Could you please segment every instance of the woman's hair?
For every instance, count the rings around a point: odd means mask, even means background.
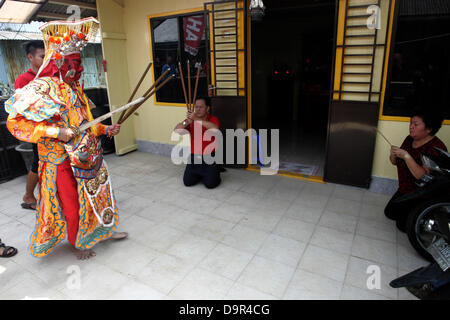
[[[429,134],[433,136],[436,135],[440,128],[441,128],[443,120],[443,116],[438,112],[436,111],[432,112],[428,110],[424,110],[422,109],[420,110],[416,110],[411,113],[411,118],[414,117],[420,117],[424,123],[426,128],[431,130]]]

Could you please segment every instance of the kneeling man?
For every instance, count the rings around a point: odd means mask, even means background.
[[[214,137],[209,140],[205,140],[205,131],[210,130],[218,130],[221,126],[218,118],[209,114],[210,110],[210,99],[207,97],[198,97],[195,102],[194,112],[187,111],[187,119],[175,126],[174,131],[181,135],[190,134],[191,146],[191,154],[190,161],[186,167],[183,179],[185,186],[192,186],[201,181],[207,188],[212,189],[218,186],[221,182],[220,173],[220,169],[216,163],[208,164],[204,159],[206,155],[214,156],[216,148],[216,143]]]

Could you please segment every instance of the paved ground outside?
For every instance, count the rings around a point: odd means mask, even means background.
[[[390,196],[372,193],[362,189],[332,184],[322,184],[277,176],[261,176],[257,173],[244,170],[227,169],[222,175],[222,183],[217,189],[209,190],[202,185],[188,188],[182,185],[183,166],[175,166],[168,157],[134,151],[126,156],[107,155],[106,160],[111,174],[120,216],[119,231],[127,231],[130,235],[127,240],[102,243],[95,247],[97,256],[87,261],[77,261],[66,240],[52,254],[42,259],[33,258],[26,250],[35,222],[34,211],[21,209],[20,205],[25,188],[26,176],[0,185],[0,237],[6,244],[17,247],[19,252],[14,258],[0,259],[0,299],[48,298],[53,299],[416,299],[407,290],[390,288],[388,283],[395,278],[427,264],[410,245],[405,234],[397,231],[394,222],[384,217],[383,210]]]

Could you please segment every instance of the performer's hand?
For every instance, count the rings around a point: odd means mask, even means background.
[[[60,130],[57,139],[62,140],[60,141],[66,142],[70,141],[75,135],[72,129],[66,128],[60,128]]]
[[[119,134],[121,125],[119,124],[116,124],[109,126],[109,131],[108,129],[109,136],[114,136],[118,134]]]

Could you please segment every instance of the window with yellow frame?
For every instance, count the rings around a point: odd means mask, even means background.
[[[437,2],[430,2],[430,6],[411,6],[407,4],[411,1],[400,0],[397,11],[397,25],[394,34],[392,50],[390,57],[389,73],[385,99],[382,112],[382,118],[393,120],[407,121],[411,112],[418,109],[425,109],[432,110],[446,119],[445,123],[449,123],[450,115],[450,42],[450,9],[437,6]]]
[[[149,23],[151,39],[151,52],[153,59],[153,76],[156,81],[165,71],[169,69],[164,78],[175,75],[175,79],[170,81],[156,93],[156,103],[168,103],[174,105],[180,104],[184,105],[185,101],[181,78],[182,73],[186,87],[188,91],[188,76],[190,73],[191,91],[191,97],[193,95],[198,67],[200,71],[198,82],[197,96],[207,96],[208,78],[209,69],[207,55],[206,22],[203,11],[196,10],[178,13],[168,13],[164,15],[149,16]],[[179,62],[181,65],[181,73],[179,70]],[[188,73],[188,60],[190,69]]]

